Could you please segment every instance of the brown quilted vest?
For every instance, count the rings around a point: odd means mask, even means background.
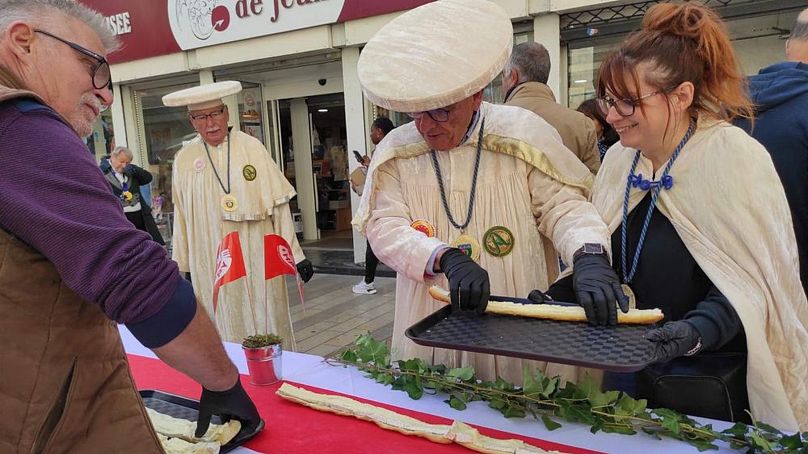
[[[53,453],[108,454],[113,453],[158,454],[163,453],[132,380],[116,325],[104,315],[97,305],[85,301],[65,286],[53,264],[31,247],[0,228],[0,453]],[[28,96],[29,92],[15,91],[0,86],[0,102],[16,96]]]

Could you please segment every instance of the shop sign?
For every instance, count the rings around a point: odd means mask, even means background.
[[[78,0],[102,13],[106,18],[107,24],[123,43],[122,49],[110,56],[110,62],[117,63],[284,32],[363,18],[414,8],[434,0],[184,0]]]

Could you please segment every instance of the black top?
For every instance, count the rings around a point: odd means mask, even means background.
[[[634,277],[629,285],[635,294],[638,309],[660,308],[665,315],[664,321],[686,320],[694,325],[701,335],[704,350],[716,350],[730,352],[746,352],[746,344],[742,323],[728,300],[713,284],[687,249],[672,224],[658,209],[654,209]],[[629,213],[627,239],[627,266],[630,268],[651,198],[650,193]],[[552,285],[548,293],[556,300],[574,301],[572,277],[568,276]],[[622,232],[619,226],[612,236],[613,267],[622,280],[621,252]]]

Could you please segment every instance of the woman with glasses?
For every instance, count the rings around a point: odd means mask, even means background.
[[[592,201],[610,228],[614,268],[624,284],[634,292],[637,308],[661,307],[665,315],[664,324],[645,333],[653,348],[653,365],[633,375],[606,374],[603,387],[615,387],[649,400],[649,406],[672,408],[685,413],[729,420],[745,420],[747,408],[755,418],[786,430],[808,430],[808,329],[808,303],[800,285],[794,235],[786,197],[766,149],[728,121],[737,116],[750,117],[752,110],[728,35],[716,14],[705,6],[689,4],[658,4],[649,10],[640,30],[623,42],[600,66],[597,88],[598,102],[606,118],[620,136],[620,143],[611,147],[593,186]],[[558,299],[569,297],[569,280],[561,280],[549,292]]]

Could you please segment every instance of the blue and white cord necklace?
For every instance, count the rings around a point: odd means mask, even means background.
[[[634,174],[641,152],[637,149],[627,180],[623,208],[621,236],[622,240],[621,249],[623,284],[630,283],[636,273],[640,255],[645,239],[655,205],[661,189],[670,190],[673,185],[673,178],[669,174],[671,167],[679,154],[691,137],[695,129],[695,122],[691,121],[688,130],[674,151],[659,180],[655,181],[645,180],[642,174]],[[631,269],[627,270],[627,238],[629,198],[632,187],[636,187],[643,191],[651,190],[651,201],[643,225],[633,259]]]

